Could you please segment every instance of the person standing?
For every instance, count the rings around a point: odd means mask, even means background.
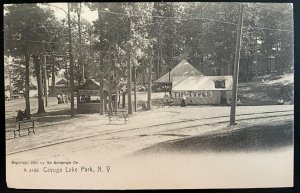
[[[62,103],[65,103],[65,94],[63,92],[62,97]]]
[[[164,98],[164,103],[165,105],[169,105],[169,97],[167,93],[165,93]]]
[[[181,107],[186,107],[186,96],[187,95],[183,94],[181,103]]]
[[[58,105],[59,104],[60,104],[61,97],[60,94],[57,94]]]

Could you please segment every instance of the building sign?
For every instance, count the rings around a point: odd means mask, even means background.
[[[100,95],[100,91],[98,90],[79,90],[79,95],[84,95],[99,96]]]
[[[172,96],[175,98],[179,98],[183,96],[184,94],[186,97],[193,98],[208,98],[212,97],[212,91],[183,91],[179,92],[172,92]]]

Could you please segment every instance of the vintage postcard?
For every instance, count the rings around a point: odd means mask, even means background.
[[[289,3],[180,2],[102,3],[46,3],[4,4],[4,55],[5,85],[6,180],[8,188],[27,189],[196,189],[293,187],[294,166],[294,41],[293,4]]]

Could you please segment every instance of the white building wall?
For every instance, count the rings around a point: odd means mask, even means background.
[[[209,105],[220,104],[221,98],[221,91],[172,91],[172,99],[173,99],[175,104],[181,104],[181,102],[183,94],[187,95],[186,96],[186,101],[187,105]]]

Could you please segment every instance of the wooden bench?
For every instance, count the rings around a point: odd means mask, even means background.
[[[113,119],[114,118],[124,118],[125,122],[126,123],[129,118],[127,111],[118,111],[116,112],[108,113],[109,121],[110,123]]]
[[[162,101],[154,101],[154,106],[156,106],[158,108],[162,108],[166,106],[166,103]]]
[[[20,130],[21,131],[23,129],[27,129],[28,131],[28,135],[32,132],[34,134],[35,134],[35,130],[34,129],[35,125],[35,121],[34,119],[30,119],[28,120],[18,121],[16,122],[16,126],[14,130],[14,139],[17,135],[16,133],[17,131],[20,138],[21,136]]]

